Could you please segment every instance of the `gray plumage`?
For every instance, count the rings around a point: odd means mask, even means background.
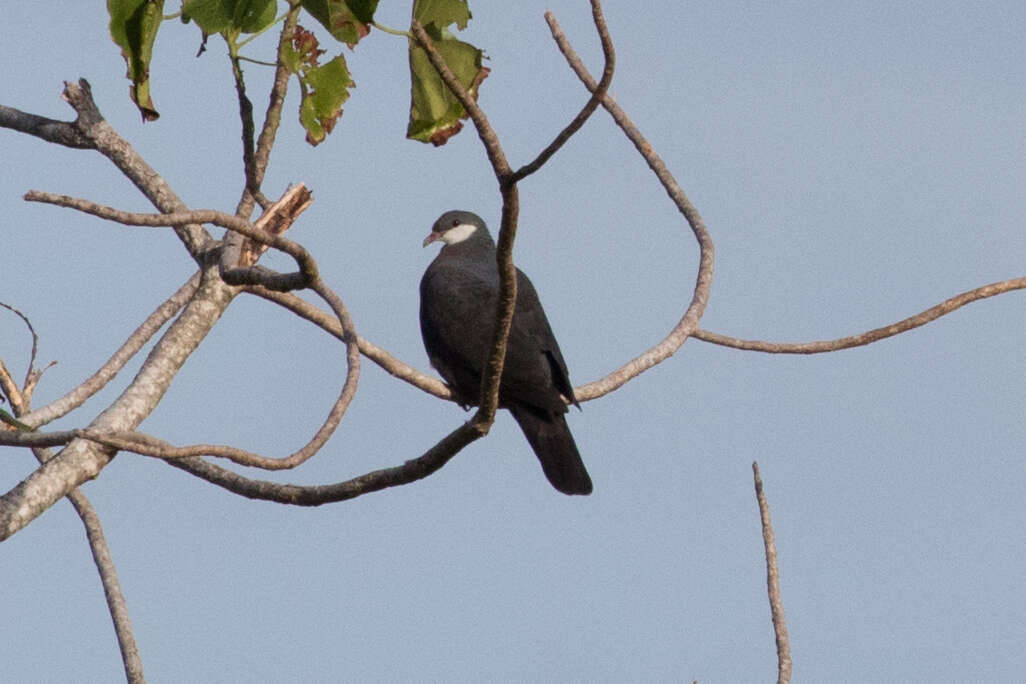
[[[439,217],[423,245],[439,240],[446,243],[427,269],[420,283],[420,320],[423,339],[431,363],[451,387],[458,402],[465,406],[478,404],[482,371],[491,345],[499,283],[495,244],[482,219],[470,212],[452,210]],[[518,292],[499,392],[499,405],[509,410],[527,438],[552,486],[567,494],[590,494],[593,486],[565,420],[566,399],[576,404],[566,365],[535,290],[527,276],[517,269]]]

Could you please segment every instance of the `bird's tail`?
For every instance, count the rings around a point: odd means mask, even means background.
[[[557,490],[566,494],[590,494],[593,488],[590,477],[581,458],[564,416],[560,413],[553,416],[544,415],[522,406],[508,407],[539,459],[546,477]]]

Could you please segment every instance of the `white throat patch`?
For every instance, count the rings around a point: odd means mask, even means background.
[[[447,244],[452,245],[463,241],[470,237],[477,229],[476,225],[469,223],[463,223],[447,230],[441,234],[440,239]]]

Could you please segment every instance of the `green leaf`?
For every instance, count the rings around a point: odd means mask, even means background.
[[[108,0],[107,5],[110,21],[110,31],[112,39],[120,48],[127,65],[127,76],[132,82],[130,93],[144,120],[149,121],[159,117],[150,95],[149,67],[152,56],[152,48],[158,30],[163,18],[163,0]]]
[[[301,93],[300,122],[307,131],[307,141],[312,145],[320,144],[331,132],[342,113],[342,106],[349,97],[349,89],[354,85],[344,57],[340,55],[323,64],[318,63],[320,56],[324,53],[313,33],[297,25],[290,44],[285,46],[281,56],[284,63],[299,79]]]
[[[208,35],[234,31],[241,33],[255,33],[269,26],[275,20],[276,0],[184,0],[182,7],[183,19],[193,19],[203,32]]]
[[[463,107],[441,79],[430,62],[426,52],[411,39],[409,45],[409,60],[411,76],[411,108],[407,134],[408,138],[440,146],[462,129],[461,119],[467,116]],[[465,0],[415,0],[413,15],[431,37],[434,46],[458,80],[476,101],[479,86],[490,71],[482,65],[483,52],[471,44],[454,39],[447,27],[454,23],[462,30],[471,16]]]
[[[412,18],[426,28],[430,25],[434,25],[440,31],[451,24],[456,23],[459,30],[465,29],[471,17],[471,13],[466,0],[415,0]]]
[[[302,0],[301,4],[303,8],[330,32],[333,37],[353,48],[359,40],[369,33],[378,2],[378,0]]]
[[[342,113],[342,106],[349,97],[348,88],[352,86],[352,80],[343,56],[339,55],[328,62],[305,72],[307,86],[304,90],[300,110],[300,120],[307,132],[307,140],[312,146],[320,143],[331,132]]]

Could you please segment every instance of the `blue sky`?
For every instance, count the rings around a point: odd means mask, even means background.
[[[155,461],[124,453],[84,488],[104,522],[150,681],[745,682],[772,679],[775,660],[750,462],[759,461],[774,518],[797,682],[1018,682],[1026,666],[1026,509],[1023,505],[1023,295],[1011,293],[968,306],[924,328],[860,349],[810,357],[768,356],[689,341],[673,358],[568,418],[596,488],[591,498],[563,497],[551,489],[510,416],[429,480],[340,504],[305,510],[241,499]],[[612,1],[606,9],[619,60],[612,92],[667,163],[705,218],[717,247],[716,276],[703,328],[730,335],[784,342],[832,338],[886,325],[982,284],[1024,275],[1026,200],[1025,53],[1022,4],[856,3],[841,9],[818,4],[687,3],[647,15]],[[417,321],[417,283],[435,251],[419,246],[437,215],[450,208],[472,209],[497,228],[500,203],[482,148],[470,128],[440,150],[404,140],[408,82],[403,40],[377,32],[347,55],[357,86],[333,137],[315,150],[303,143],[291,100],[263,188],[271,196],[300,181],[314,190],[315,203],[289,233],[317,257],[323,277],[345,299],[360,334],[426,371]],[[576,384],[590,383],[660,339],[681,316],[693,286],[698,251],[686,225],[621,133],[601,111],[547,167],[521,185],[522,211],[515,256],[540,293]],[[122,227],[19,199],[30,188],[80,196],[134,211],[151,208],[103,158],[3,131],[1,300],[26,312],[41,336],[40,361],[57,360],[36,391],[36,407],[59,396],[92,373],[135,326],[193,272],[191,262],[169,230]],[[196,29],[173,23],[161,30],[151,75],[160,121],[143,125],[128,98],[123,64],[98,6],[19,4],[7,13],[2,104],[67,119],[60,82],[85,76],[104,115],[194,208],[233,209],[241,187],[238,122],[224,50],[215,40],[198,60]],[[327,411],[344,377],[343,349],[335,340],[260,300],[238,298],[141,429],[175,443],[217,442],[281,456],[303,443]],[[63,501],[0,547],[5,675],[13,681],[117,681],[122,667],[82,527]],[[585,2],[521,2],[496,10],[479,2],[466,36],[491,56],[480,98],[514,165],[530,160],[586,99],[549,37],[541,13],[550,7],[594,73],[602,62]],[[468,416],[365,363],[358,396],[328,448],[297,472],[258,477],[304,483],[334,482],[419,455]],[[0,359],[23,375],[28,343],[18,320],[0,315]],[[83,426],[111,400],[140,365],[137,360],[106,390],[56,427]],[[35,468],[31,455],[4,448],[0,476],[7,491]],[[258,111],[269,73],[252,65],[246,74]],[[379,20],[400,28],[409,8],[382,2]],[[265,264],[289,269],[288,260],[270,254]]]

